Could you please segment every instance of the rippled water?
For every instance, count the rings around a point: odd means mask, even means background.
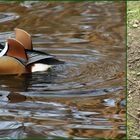
[[[17,27],[21,28],[31,33],[33,40],[33,44],[35,49],[50,53],[54,55],[59,59],[65,61],[66,63],[62,65],[53,66],[48,72],[40,72],[19,76],[0,76],[0,138],[14,138],[39,137],[55,138],[60,137],[69,138],[121,138],[125,137],[125,81],[125,38],[125,26],[124,22],[125,18],[125,2],[38,2],[31,2],[27,1],[22,3],[16,2],[0,2],[0,42],[4,42],[7,37],[14,37],[14,28]]]

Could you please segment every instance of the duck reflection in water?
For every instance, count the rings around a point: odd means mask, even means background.
[[[52,74],[52,69],[49,70],[49,71],[41,73],[40,72],[29,74],[24,74],[19,76],[15,75],[1,75],[0,80],[0,86],[1,90],[0,95],[2,100],[5,100],[4,98],[8,98],[6,100],[8,99],[8,102],[13,103],[19,102],[23,102],[23,101],[27,100],[26,94],[25,96],[24,94],[25,92],[30,94],[31,91],[32,93],[32,86],[37,84],[40,83],[44,82],[46,83],[45,85],[47,88],[47,84],[51,84],[55,80],[56,74],[54,71],[52,76],[51,72]]]

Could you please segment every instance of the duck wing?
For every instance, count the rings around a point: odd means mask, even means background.
[[[27,58],[28,56],[28,61],[26,65],[31,65],[29,64],[37,63],[42,60],[45,59],[51,58],[54,57],[48,54],[40,51],[32,50],[26,50]]]
[[[62,64],[65,62],[55,59],[54,56],[50,55],[50,54],[35,50],[26,50],[26,53],[28,58],[28,62],[26,64],[27,66],[35,63],[39,63],[51,65]]]
[[[40,63],[50,65],[55,65],[64,64],[65,62],[52,57],[52,58],[43,59],[40,61],[37,62]]]

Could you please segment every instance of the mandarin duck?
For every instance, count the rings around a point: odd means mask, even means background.
[[[32,41],[31,36],[30,34],[23,30],[18,28],[16,28],[15,31],[15,39],[13,38],[9,38],[5,43],[5,45],[0,44],[0,74],[21,74],[34,72],[39,71],[46,71],[51,65],[62,64],[65,62],[58,60],[54,58],[54,56],[47,53],[36,50],[33,49]]]

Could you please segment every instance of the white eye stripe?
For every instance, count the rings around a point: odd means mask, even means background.
[[[5,45],[4,49],[0,49],[2,50],[0,53],[0,57],[1,57],[7,52],[8,48],[8,42],[6,42]]]

